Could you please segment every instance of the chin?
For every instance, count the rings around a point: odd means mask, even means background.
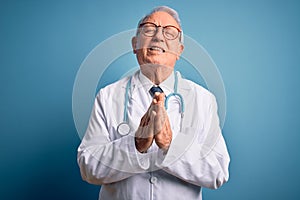
[[[167,58],[163,58],[159,57],[160,58],[155,57],[157,58],[153,57],[155,58],[151,57],[153,58],[147,59],[146,63],[149,64],[157,65],[161,67],[171,67],[170,64],[171,63],[165,62]]]

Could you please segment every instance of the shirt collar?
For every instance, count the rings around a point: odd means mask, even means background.
[[[162,89],[164,91],[165,95],[168,95],[173,92],[174,88],[174,73],[172,72],[169,77],[160,84],[159,85]],[[138,76],[138,78],[142,85],[145,89],[145,90],[149,91],[152,86],[154,86],[154,84],[144,75],[143,74],[140,69]]]

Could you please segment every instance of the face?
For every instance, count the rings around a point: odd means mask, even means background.
[[[169,40],[165,38],[162,32],[162,27],[169,25],[175,26],[180,29],[178,24],[172,16],[165,12],[159,12],[154,13],[144,20],[143,23],[148,22],[154,23],[158,26],[160,26],[157,31],[155,35],[151,37],[147,36],[140,32],[137,36],[132,39],[132,44],[133,50],[137,57],[138,62],[141,68],[146,65],[151,64],[168,67],[173,69],[177,60],[178,60],[183,50],[183,46],[179,40],[179,36],[173,40]]]

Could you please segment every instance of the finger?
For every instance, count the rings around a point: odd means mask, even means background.
[[[171,130],[170,126],[170,122],[168,116],[166,116],[165,121],[165,125],[168,130]]]
[[[172,133],[170,129],[169,131],[167,126],[164,126],[163,130],[160,131],[162,132],[160,132],[154,137],[155,141],[159,148],[166,150],[168,149],[172,141]]]
[[[159,95],[163,93],[157,92],[155,92],[154,95],[153,99],[154,98],[158,98]]]
[[[148,116],[144,115],[141,119],[140,124],[140,126],[145,126],[146,124],[146,120],[147,122],[146,117]]]
[[[170,123],[169,119],[167,115],[163,115],[163,117],[161,117],[157,115],[156,120],[157,120],[155,132],[156,134],[160,134],[162,131],[166,131],[168,134],[172,134]]]
[[[152,101],[153,106],[154,105],[158,103],[158,101],[155,97]]]
[[[165,117],[164,113],[161,108],[158,108],[158,111],[155,118],[154,131],[155,129],[154,134],[155,134],[159,133],[163,128],[165,125],[164,126],[165,122]]]
[[[159,93],[157,98],[158,100],[159,101],[164,102],[165,96],[165,94],[163,93]]]
[[[165,98],[165,94],[163,93],[155,93],[154,99],[155,99],[158,105],[163,107],[164,105]]]
[[[153,138],[154,132],[154,125],[156,114],[157,113],[153,110],[152,110],[149,115],[149,119],[148,123],[146,127],[144,127],[145,131],[144,129],[145,132],[147,137],[152,136]]]

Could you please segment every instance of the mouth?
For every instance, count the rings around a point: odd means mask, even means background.
[[[156,51],[161,53],[165,53],[165,49],[161,48],[163,47],[156,46],[152,46],[148,49],[151,51]]]

